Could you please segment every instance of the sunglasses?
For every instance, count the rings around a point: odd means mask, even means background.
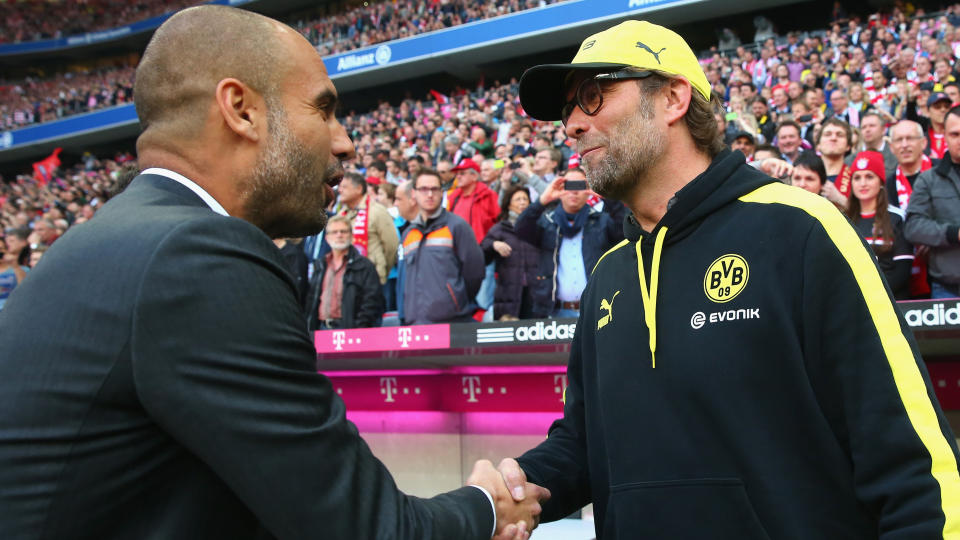
[[[654,73],[650,71],[621,70],[616,72],[608,73],[601,73],[580,82],[574,94],[574,99],[564,104],[561,110],[561,122],[566,126],[575,106],[580,108],[586,115],[592,116],[598,113],[603,103],[603,93],[600,85],[601,81],[640,79],[646,78]]]

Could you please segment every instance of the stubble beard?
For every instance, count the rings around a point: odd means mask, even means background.
[[[302,237],[316,234],[325,228],[327,220],[325,209],[328,203],[325,185],[328,179],[344,172],[338,160],[331,164],[324,164],[323,157],[309,151],[294,135],[287,125],[286,117],[280,103],[267,103],[268,141],[248,179],[243,184],[246,198],[245,213],[247,219],[256,225],[272,238],[285,237]]]
[[[580,147],[603,146],[606,154],[592,166],[584,159],[583,164],[591,190],[603,197],[625,201],[629,195],[661,159],[667,147],[666,134],[650,126],[653,116],[652,105],[642,93],[640,103],[636,112],[618,122],[610,132],[615,135],[611,138],[580,140]]]

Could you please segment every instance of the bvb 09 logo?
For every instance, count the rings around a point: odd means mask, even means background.
[[[749,268],[743,257],[735,254],[727,254],[718,258],[709,266],[704,278],[704,292],[711,301],[718,303],[728,302],[737,296],[746,286],[749,276]]]

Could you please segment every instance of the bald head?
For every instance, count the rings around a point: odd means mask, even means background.
[[[904,135],[916,137],[923,137],[924,135],[922,126],[917,122],[910,120],[901,120],[895,124],[891,130],[891,138],[895,138],[899,135]]]
[[[196,134],[206,117],[206,110],[220,80],[235,77],[269,100],[276,93],[279,80],[287,68],[280,35],[291,29],[271,19],[245,10],[223,6],[205,5],[184,10],[174,15],[155,32],[137,69],[134,90],[136,111],[145,134],[151,130],[160,130],[166,134],[184,137]]]

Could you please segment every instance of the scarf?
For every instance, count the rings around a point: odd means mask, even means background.
[[[929,132],[931,157],[938,159],[942,159],[947,151],[944,134],[936,134],[931,126]]]
[[[515,225],[516,222],[520,214],[511,210],[508,210],[508,215],[507,220],[511,225]]]
[[[362,256],[366,257],[368,253],[368,246],[369,238],[368,234],[370,201],[370,196],[364,196],[364,200],[358,207],[356,215],[353,219],[353,244]],[[346,208],[340,215],[347,215],[350,209]]]
[[[841,169],[834,182],[839,192],[845,197],[849,197],[851,190],[851,183],[852,173],[851,168],[844,164]]]
[[[898,200],[898,204],[900,208],[906,210],[909,199],[912,193],[912,187],[906,176],[902,171],[899,164],[896,169],[896,188]],[[921,166],[920,171],[926,171],[932,167],[932,161],[925,155],[921,155]]]
[[[570,214],[565,211],[561,205],[556,208],[553,213],[553,220],[558,224],[561,235],[566,238],[571,238],[577,235],[583,229],[590,211],[590,207],[585,205],[580,211],[575,214]]]

